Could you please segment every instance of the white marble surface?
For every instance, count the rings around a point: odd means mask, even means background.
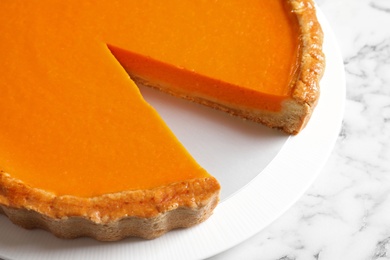
[[[390,259],[390,0],[317,0],[318,5],[330,23],[338,41],[344,60],[347,84],[347,95],[346,108],[342,130],[337,141],[335,148],[320,175],[313,185],[295,205],[270,226],[255,236],[235,247],[210,259],[215,260],[246,259],[273,260],[381,260]]]

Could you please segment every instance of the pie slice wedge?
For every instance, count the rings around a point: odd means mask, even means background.
[[[1,60],[0,91],[0,212],[8,216],[14,223],[27,228],[43,228],[60,237],[69,238],[88,236],[105,241],[112,241],[131,236],[155,238],[174,228],[193,226],[207,219],[217,205],[220,188],[218,181],[198,165],[167,127],[157,113],[142,97],[133,80],[175,95],[295,134],[303,128],[315,107],[319,93],[318,82],[323,74],[322,33],[316,17],[312,0],[239,0],[217,1],[201,0],[135,1],[131,0],[103,1],[15,0],[0,2],[0,52]]]

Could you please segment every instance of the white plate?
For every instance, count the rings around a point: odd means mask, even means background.
[[[325,35],[324,49],[327,59],[327,68],[321,84],[322,91],[320,100],[311,120],[303,132],[297,136],[289,137],[277,131],[252,123],[231,117],[223,113],[181,100],[175,99],[148,89],[141,88],[143,95],[160,113],[174,132],[196,159],[203,166],[222,183],[221,201],[211,218],[204,223],[192,228],[173,231],[155,240],[149,241],[132,238],[117,242],[109,243],[98,242],[88,238],[69,240],[57,239],[48,232],[40,230],[28,231],[14,225],[4,216],[0,215],[0,257],[8,259],[95,259],[204,259],[234,246],[260,231],[287,210],[306,190],[315,178],[331,152],[341,126],[345,95],[345,83],[342,59],[330,27],[320,11],[319,16]]]

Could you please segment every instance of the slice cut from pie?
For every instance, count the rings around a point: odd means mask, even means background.
[[[174,95],[188,99],[295,134],[304,127],[318,99],[319,91],[318,83],[323,72],[322,35],[311,0],[237,0],[219,1],[199,0],[135,1],[131,0],[103,1],[15,0],[0,2],[0,30],[2,37],[0,44],[1,68],[0,83],[0,213],[6,214],[13,222],[27,228],[44,228],[61,237],[91,236],[99,240],[117,240],[129,236],[154,238],[174,228],[193,226],[208,218],[217,204],[220,187],[216,179],[199,166],[170,131],[152,107],[145,102],[133,80]]]

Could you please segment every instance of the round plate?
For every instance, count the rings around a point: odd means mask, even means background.
[[[58,239],[44,230],[25,230],[14,225],[4,216],[0,214],[0,257],[7,259],[95,259],[203,259],[221,252],[241,242],[260,231],[287,210],[306,190],[310,186],[330,154],[340,129],[344,107],[345,91],[345,80],[342,59],[332,32],[320,10],[318,14],[325,34],[324,50],[327,60],[327,68],[321,83],[321,96],[317,107],[308,125],[299,135],[290,137],[280,132],[215,111],[205,107],[181,100],[141,87],[141,92],[149,103],[156,108],[172,130],[199,163],[220,181],[222,187],[221,200],[212,217],[205,222],[192,228],[171,231],[162,237],[150,241],[132,238],[110,243],[99,242],[88,238],[69,240]]]

